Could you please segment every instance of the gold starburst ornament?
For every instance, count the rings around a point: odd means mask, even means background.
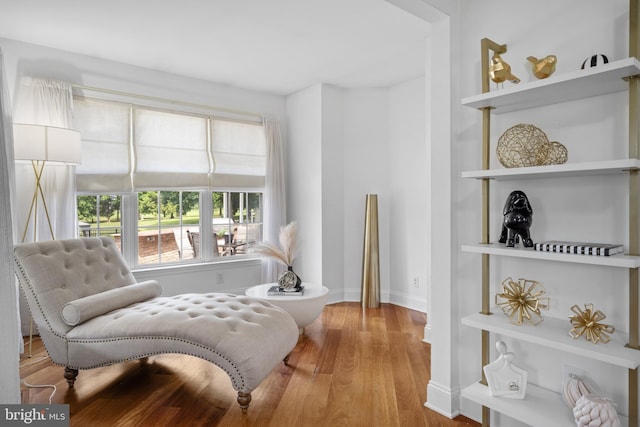
[[[495,302],[508,317],[510,322],[517,325],[522,325],[525,321],[535,325],[539,324],[543,319],[541,312],[542,308],[548,310],[549,306],[549,298],[544,296],[546,291],[542,284],[534,280],[520,278],[515,282],[510,276],[501,283],[502,287],[502,292],[496,293]]]
[[[594,309],[594,304],[584,304],[584,311],[577,305],[571,306],[571,311],[576,313],[568,318],[573,327],[569,332],[570,336],[576,339],[583,335],[589,341],[595,344],[601,342],[607,344],[610,340],[610,336],[615,330],[614,326],[601,323],[599,323],[607,317],[602,311]]]

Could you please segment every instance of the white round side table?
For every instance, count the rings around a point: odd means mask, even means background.
[[[272,287],[277,285],[277,283],[272,283],[257,285],[246,289],[245,295],[265,300],[285,310],[292,316],[302,333],[304,327],[315,321],[322,311],[326,303],[329,291],[327,287],[314,285],[310,283],[303,282],[304,291],[302,295],[295,295],[273,296],[268,295],[268,290]]]

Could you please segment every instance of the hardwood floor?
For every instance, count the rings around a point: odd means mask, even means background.
[[[346,426],[351,427],[480,426],[463,416],[451,420],[424,407],[430,368],[430,345],[422,342],[425,314],[385,303],[378,309],[361,309],[360,303],[341,303],[327,306],[318,320],[306,328],[291,356],[289,366],[279,365],[252,394],[253,399],[246,415],[242,415],[236,403],[236,394],[224,372],[208,362],[186,355],[162,355],[149,358],[146,364],[136,361],[81,372],[74,388],[68,390],[61,367],[52,365],[39,339],[34,344],[33,357],[21,359],[21,378],[29,384],[56,384],[57,390],[51,403],[70,403],[71,426],[85,427],[114,426],[264,426],[283,427]],[[48,403],[52,388],[31,388],[23,386],[22,403]]]

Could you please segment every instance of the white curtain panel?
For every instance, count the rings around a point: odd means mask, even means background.
[[[14,108],[14,123],[42,125],[73,129],[73,99],[71,86],[64,82],[27,77],[23,77],[20,81]],[[47,164],[41,182],[45,195],[54,236],[51,235],[45,213],[40,203],[37,219],[37,233],[33,232],[33,219],[28,225],[24,241],[36,241],[76,237],[76,211],[74,166]],[[26,224],[35,186],[35,176],[30,162],[17,162],[16,167],[16,177],[17,195],[14,213],[18,232],[17,241],[23,241],[22,235]]]
[[[279,120],[264,117],[263,126],[265,134],[267,151],[266,158],[266,168],[264,198],[264,240],[277,243],[279,239],[280,228],[286,224],[286,199],[285,176],[285,166]],[[273,260],[265,258],[262,263],[263,283],[275,282],[280,274],[284,271],[285,267]]]
[[[75,188],[75,166],[47,164],[41,180],[53,232],[52,236],[41,201],[38,206],[38,213],[35,219],[37,226],[34,233],[34,217],[28,222],[28,216],[35,188],[35,176],[31,162],[15,162],[16,196],[13,205],[14,231],[14,239],[15,243],[70,238],[76,237],[77,222]],[[14,101],[14,123],[73,128],[73,99],[71,86],[64,82],[28,77],[22,77]],[[20,318],[22,335],[29,335],[30,319],[29,312],[23,297],[20,297]]]
[[[0,317],[2,326],[0,336],[0,376],[3,380],[0,389],[0,402],[11,404],[20,404],[20,396],[19,360],[17,354],[22,351],[22,340],[19,332],[18,301],[18,295],[13,266],[13,228],[11,207],[13,203],[15,188],[12,117],[2,51],[0,49],[0,271],[4,273],[0,275]]]

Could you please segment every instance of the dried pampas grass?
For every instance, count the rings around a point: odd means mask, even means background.
[[[259,242],[254,247],[254,251],[264,256],[272,258],[282,263],[287,266],[291,266],[296,255],[297,249],[297,227],[296,222],[292,222],[280,228],[279,241],[280,247],[271,242]]]

